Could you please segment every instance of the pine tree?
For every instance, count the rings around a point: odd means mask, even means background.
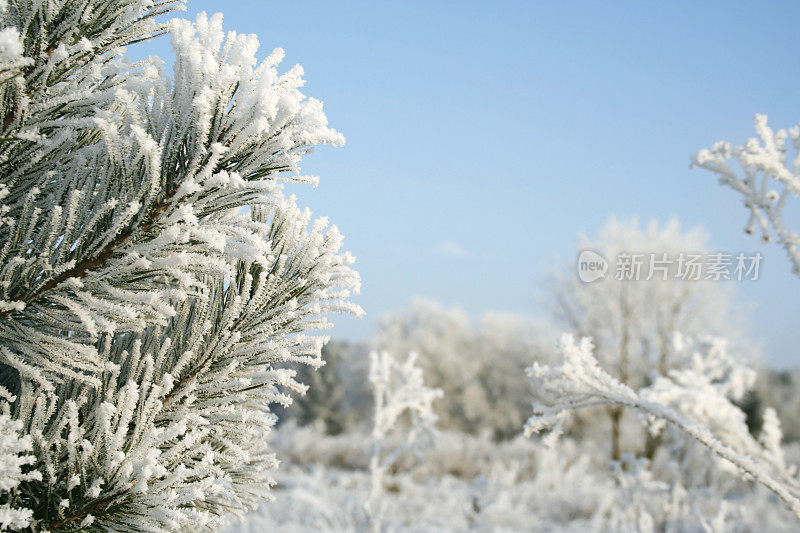
[[[360,285],[337,229],[301,208],[281,191],[286,182],[315,183],[315,178],[299,175],[299,160],[316,145],[343,143],[343,136],[328,127],[321,103],[300,93],[303,71],[298,65],[279,75],[280,49],[256,63],[257,37],[223,32],[221,15],[163,22],[158,17],[183,6],[181,0],[0,0],[0,421],[14,430],[14,440],[0,454],[0,470],[17,472],[7,484],[0,479],[0,527],[42,530],[162,531],[210,528],[228,513],[239,513],[269,495],[270,471],[276,464],[263,436],[276,421],[269,404],[290,402],[290,392],[304,389],[284,363],[320,364],[324,338],[312,332],[329,327],[326,317],[331,312],[362,313],[348,298]],[[168,33],[176,56],[171,78],[158,57],[134,63],[124,58],[125,46]]]

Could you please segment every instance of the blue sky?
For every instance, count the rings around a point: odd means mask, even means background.
[[[800,3],[794,2],[289,2],[189,0],[189,17],[202,10],[225,13],[226,28],[259,35],[262,57],[278,45],[286,50],[285,69],[297,62],[306,68],[306,93],[323,100],[331,125],[347,136],[346,147],[321,149],[306,160],[305,171],[322,176],[319,188],[298,190],[300,201],[339,225],[364,281],[358,301],[368,313],[364,319],[338,318],[333,337],[359,340],[371,335],[381,313],[402,308],[412,296],[425,296],[478,313],[489,308],[544,316],[542,279],[559,261],[571,260],[578,232],[594,233],[611,214],[663,220],[675,214],[685,226],[704,225],[716,248],[734,252],[760,250],[765,256],[759,281],[739,284],[738,307],[751,314],[752,335],[762,339],[767,362],[780,367],[800,365],[800,280],[792,276],[782,250],[743,233],[747,215],[735,193],[719,186],[713,174],[689,169],[690,155],[720,139],[740,143],[753,134],[752,115],[765,112],[774,126],[788,127],[800,120],[800,66],[798,62]],[[160,55],[169,54],[166,42],[146,46]]]

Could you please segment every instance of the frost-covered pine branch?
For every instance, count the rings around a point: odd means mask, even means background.
[[[14,0],[2,3],[0,17],[3,50],[0,59],[2,109],[0,129],[0,326],[4,340],[2,362],[44,383],[49,372],[97,383],[92,374],[100,369],[93,344],[101,331],[142,328],[146,321],[169,317],[168,292],[163,282],[150,283],[150,294],[138,283],[125,282],[135,275],[138,282],[161,278],[157,268],[148,271],[142,261],[135,265],[132,238],[164,192],[157,140],[146,133],[147,121],[136,108],[149,105],[134,89],[159,74],[152,63],[133,65],[122,59],[125,46],[163,33],[167,27],[154,18],[182,4],[171,0]]]
[[[764,242],[770,242],[774,236],[786,251],[795,273],[800,276],[800,235],[787,224],[785,211],[788,199],[800,197],[800,124],[787,131],[783,129],[776,132],[768,126],[766,115],[756,115],[754,120],[757,138],[751,138],[743,146],[735,146],[727,142],[718,142],[709,149],[700,150],[693,158],[693,165],[707,169],[718,175],[720,182],[742,194],[744,205],[751,213],[746,228],[748,234],[760,229]],[[794,157],[790,165],[787,156],[787,137],[791,142],[794,152]],[[741,173],[728,163],[730,159],[736,159],[741,167]]]
[[[427,387],[424,382],[423,372],[416,364],[417,354],[412,351],[404,362],[399,362],[389,352],[371,352],[369,378],[373,388],[374,406],[370,467],[370,496],[367,508],[373,531],[380,532],[384,503],[382,499],[385,475],[405,453],[415,450],[423,437],[431,437],[436,419],[432,404],[434,400],[442,396],[441,390]]]
[[[22,482],[41,480],[41,473],[28,467],[37,460],[29,453],[32,449],[31,437],[27,435],[21,436],[22,423],[11,418],[6,412],[1,412],[0,417],[0,493],[3,497],[4,502],[0,507],[0,530],[17,530],[29,527],[33,512],[20,497],[12,497],[13,493]],[[0,388],[0,393],[5,394],[8,392]]]
[[[576,343],[572,336],[564,335],[561,340],[560,351],[564,359],[560,367],[548,367],[535,364],[529,371],[533,383],[536,400],[533,406],[534,413],[525,426],[526,435],[550,428],[546,442],[554,443],[570,413],[583,408],[600,405],[614,405],[634,408],[654,419],[654,430],[659,431],[665,422],[672,424],[725,460],[733,464],[746,476],[758,481],[783,499],[795,514],[800,518],[800,485],[796,477],[796,469],[786,465],[779,445],[781,436],[777,417],[768,414],[762,439],[758,441],[749,434],[743,413],[727,397],[745,389],[752,380],[752,372],[731,360],[725,353],[723,343],[710,341],[695,349],[690,349],[686,365],[671,372],[668,377],[660,377],[650,386],[637,391],[623,384],[601,369],[592,353],[593,347],[588,337]]]
[[[303,82],[300,66],[279,74],[280,49],[258,64],[256,36],[223,32],[221,15],[160,23],[153,18],[182,4],[173,0],[12,0],[1,4],[0,57],[2,134],[0,148],[0,378],[13,389],[1,401],[30,443],[41,480],[26,479],[0,497],[0,506],[21,501],[36,529],[58,530],[173,531],[213,526],[224,513],[239,513],[269,495],[270,473],[276,462],[262,437],[276,421],[269,404],[290,402],[290,392],[304,388],[281,363],[296,361],[318,366],[324,337],[304,332],[329,328],[329,312],[362,313],[348,298],[360,285],[338,230],[282,194],[282,182],[316,182],[299,174],[299,160],[317,144],[342,144],[343,136],[328,127],[321,103],[299,92]],[[168,31],[177,58],[170,79],[158,57],[132,64],[122,57],[123,47]]]

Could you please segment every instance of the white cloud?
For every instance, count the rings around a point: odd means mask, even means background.
[[[469,256],[469,253],[465,247],[459,243],[454,241],[442,241],[437,246],[437,252],[443,256],[453,258],[465,258]]]

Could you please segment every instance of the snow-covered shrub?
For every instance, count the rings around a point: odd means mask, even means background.
[[[413,301],[409,309],[383,318],[378,332],[371,342],[375,348],[393,353],[405,353],[412,351],[419,353],[419,364],[431,386],[442,389],[445,397],[435,405],[439,428],[468,432],[476,436],[487,429],[496,437],[510,438],[517,434],[529,411],[529,390],[524,370],[533,359],[546,360],[550,343],[545,341],[547,329],[537,322],[527,317],[500,313],[486,313],[476,324],[460,308],[446,308],[433,301],[418,299]]]
[[[360,283],[337,230],[282,194],[282,182],[315,182],[315,178],[299,176],[299,160],[315,145],[343,143],[342,135],[328,127],[321,103],[300,93],[302,70],[297,66],[279,75],[280,49],[258,64],[256,36],[223,32],[221,15],[157,23],[155,17],[182,4],[171,0],[11,0],[0,11],[0,280],[0,360],[3,380],[19,393],[0,401],[25,432],[41,479],[22,478],[12,494],[23,494],[35,530],[173,531],[214,526],[225,512],[240,513],[268,496],[275,459],[264,436],[276,421],[269,404],[290,402],[289,393],[304,389],[284,363],[321,364],[320,351],[325,338],[303,332],[327,328],[328,312],[361,312],[347,300]],[[170,79],[157,57],[133,64],[122,58],[123,47],[168,31],[176,58]]]
[[[373,388],[374,399],[373,422],[371,437],[370,468],[370,495],[367,506],[372,529],[377,532],[381,531],[381,523],[385,505],[383,498],[385,477],[404,454],[417,451],[423,439],[431,437],[436,419],[433,409],[433,401],[442,396],[442,391],[425,386],[423,371],[416,364],[417,354],[412,351],[404,362],[399,362],[390,352],[371,352],[369,378]],[[399,440],[389,438],[398,433],[402,436]]]

